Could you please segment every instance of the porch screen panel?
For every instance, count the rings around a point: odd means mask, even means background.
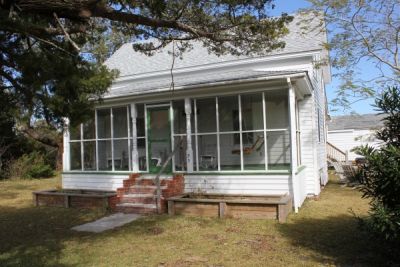
[[[98,140],[98,165],[99,165],[98,168],[100,171],[104,171],[106,170],[111,171],[112,169],[112,164],[111,145],[111,140]]]
[[[139,171],[147,171],[147,153],[146,140],[145,123],[145,119],[144,104],[136,104],[137,116],[136,120],[137,134],[137,144],[139,163]],[[129,151],[132,151],[132,147],[131,150]],[[132,121],[131,119],[130,122]]]
[[[196,108],[195,113],[197,125],[196,140],[196,144],[198,153],[199,154],[195,156],[198,158],[198,162],[197,167],[199,171],[213,171],[218,170],[218,153],[217,146],[218,148],[217,136],[216,103],[216,97],[211,98],[197,99],[195,104]]]
[[[267,147],[268,169],[271,170],[290,170],[290,144],[289,121],[288,96],[288,91],[285,89],[270,91],[265,92],[266,120]]]
[[[82,170],[81,151],[81,124],[76,125],[76,126],[71,124],[70,129],[69,127],[70,141],[70,169],[73,170]]]
[[[186,134],[186,117],[184,104],[184,100],[180,100],[178,101],[173,101],[172,106],[173,104],[173,118],[174,130],[174,134]]]
[[[217,153],[217,138],[216,134],[211,134],[209,135],[198,135],[198,142],[199,164],[199,170],[202,171],[213,171],[218,170]]]
[[[110,114],[111,110],[109,109],[101,109],[97,110],[97,124],[98,138],[100,139],[111,138],[111,112]]]
[[[274,132],[267,132],[268,140],[268,165],[270,170],[290,170],[290,135],[288,131],[278,131]]]
[[[174,149],[176,149],[173,162],[174,163],[173,170],[178,171],[186,171],[186,155],[187,143],[186,124],[186,120],[185,105],[184,100],[178,100],[172,102],[173,114],[173,129]]]
[[[97,109],[97,133],[98,141],[97,139],[98,153],[98,170],[103,171],[107,170],[110,171],[112,170],[112,158],[111,123],[111,108],[105,109]]]
[[[70,166],[71,170],[82,170],[81,155],[81,143],[80,141],[78,142],[70,142]]]
[[[245,94],[241,95],[242,129],[242,139],[243,145],[242,149],[243,153],[243,158],[244,170],[265,170],[265,139],[264,134],[263,111],[263,104],[262,93],[256,93],[252,94]]]
[[[113,141],[114,155],[113,160],[114,158],[114,170],[129,170],[129,158],[128,139],[118,139]]]
[[[96,138],[95,135],[95,128],[94,113],[92,117],[87,122],[83,123],[83,139],[89,140],[93,140]]]
[[[127,138],[128,136],[128,128],[127,111],[127,107],[124,107],[120,108],[113,108],[113,138]]]
[[[266,126],[268,130],[275,129],[284,129],[288,130],[289,126],[288,96],[288,92],[286,89],[270,91],[265,92],[266,114]]]
[[[92,118],[89,119],[89,120],[82,124],[83,140],[82,139],[83,153],[83,170],[88,171],[93,171],[97,170],[96,163],[96,148],[95,119],[95,115],[93,114]]]
[[[96,142],[94,141],[85,141],[83,142],[84,156],[84,170],[91,171],[95,171],[96,169]]]
[[[70,138],[71,142],[73,140],[80,140],[81,138],[81,127],[80,129],[81,124],[75,125],[70,124],[69,131]]]
[[[218,97],[218,105],[219,127],[219,135],[220,165],[220,169],[224,171],[235,170],[241,170],[241,154],[240,143],[239,106],[239,95],[234,96]]]
[[[196,102],[197,127],[197,132],[200,133],[216,133],[216,102],[215,98],[207,98],[205,99],[197,99]]]
[[[176,151],[174,156],[174,160],[175,170],[178,171],[182,171],[186,170],[186,154],[187,144],[187,140],[186,136],[175,136],[174,139],[174,144]]]
[[[113,148],[114,156],[113,154],[114,164],[114,170],[125,170],[125,171],[129,170],[129,165],[130,151],[128,143],[128,110],[126,106],[122,107],[112,108],[113,121],[113,125],[112,129],[113,129],[112,135],[113,139]]]

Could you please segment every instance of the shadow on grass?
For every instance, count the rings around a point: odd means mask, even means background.
[[[51,208],[47,207],[39,208],[35,207],[19,208],[0,206],[0,266],[76,266],[73,264],[60,264],[59,260],[64,247],[63,242],[77,235],[69,229],[75,225],[86,222],[97,216],[92,212],[78,210],[59,208]]]
[[[0,193],[0,198],[3,199],[14,199],[18,197],[18,193],[10,192],[4,192]]]
[[[340,216],[328,217],[322,219],[308,218],[295,219],[294,222],[280,225],[278,229],[283,235],[290,240],[291,245],[305,248],[314,252],[311,257],[315,260],[324,264],[334,264],[340,266],[399,266],[400,261],[394,257],[388,253],[388,249],[374,239],[367,233],[358,229],[358,222],[356,218],[349,214]]]

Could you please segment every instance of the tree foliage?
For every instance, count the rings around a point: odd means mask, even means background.
[[[309,0],[312,6],[308,11],[320,12],[324,14],[330,38],[326,46],[330,51],[332,66],[337,69],[336,75],[342,81],[336,92],[336,97],[331,104],[349,108],[353,102],[372,97],[376,93],[374,88],[383,88],[398,83],[400,79],[400,2],[396,0]],[[362,68],[366,64],[374,65],[377,75],[365,74]]]
[[[358,149],[358,153],[366,158],[366,163],[362,170],[362,184],[361,189],[363,196],[371,199],[372,208],[371,209],[371,219],[370,226],[377,232],[382,235],[387,239],[393,241],[399,241],[400,237],[400,139],[400,89],[397,87],[392,87],[383,92],[382,96],[376,100],[376,105],[381,112],[387,116],[383,119],[384,123],[384,127],[375,134],[383,143],[381,148],[377,149],[367,146],[362,147]]]
[[[268,17],[268,11],[273,7],[272,0],[227,1],[223,0],[211,1],[197,0],[173,1],[79,0],[0,0],[0,90],[10,98],[15,108],[14,116],[19,130],[28,136],[53,147],[61,146],[60,130],[63,124],[63,117],[69,117],[73,122],[78,123],[84,120],[94,100],[98,99],[107,89],[117,74],[101,65],[106,58],[121,44],[129,41],[134,43],[133,48],[149,54],[173,41],[178,42],[180,51],[191,49],[188,41],[196,39],[202,42],[212,53],[221,54],[229,53],[238,55],[264,53],[285,46],[279,38],[287,33],[286,24],[293,19],[285,14],[280,17]],[[42,129],[47,127],[55,129],[58,134],[57,138]],[[46,123],[46,127],[34,127],[37,120]]]

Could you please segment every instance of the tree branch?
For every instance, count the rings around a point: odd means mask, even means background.
[[[80,49],[78,45],[72,40],[69,34],[66,30],[61,22],[58,17],[56,13],[54,11],[53,15],[57,22],[61,28],[65,36],[65,37],[71,44],[75,49],[78,53],[80,50]]]

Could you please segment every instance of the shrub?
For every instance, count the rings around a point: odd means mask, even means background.
[[[13,178],[21,178],[25,179],[36,178],[45,178],[50,177],[54,175],[53,167],[47,163],[46,164],[46,159],[44,155],[40,153],[36,152],[31,152],[33,153],[23,155],[19,158],[11,162],[9,166],[9,176]]]
[[[399,242],[400,236],[400,137],[400,89],[394,87],[386,90],[381,97],[376,100],[376,105],[382,113],[388,115],[383,119],[384,127],[375,134],[383,143],[382,147],[378,149],[367,146],[360,147],[356,152],[365,157],[365,163],[362,169],[361,185],[360,189],[363,193],[363,197],[370,198],[371,202],[370,218],[366,223],[373,231],[389,241]]]

